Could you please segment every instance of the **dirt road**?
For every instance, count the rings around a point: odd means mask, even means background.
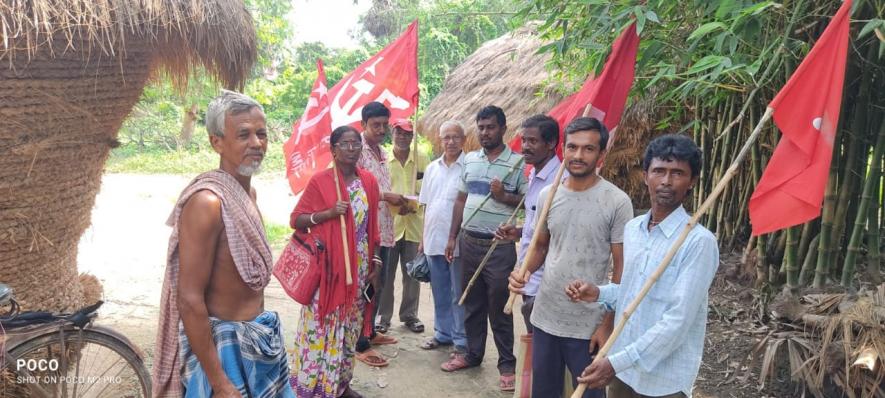
[[[153,351],[166,250],[170,231],[165,222],[178,195],[189,180],[191,176],[106,174],[92,216],[92,225],[80,240],[78,260],[80,272],[94,274],[103,284],[106,304],[101,310],[99,322],[117,329],[126,335],[150,357]],[[448,357],[445,352],[425,352],[417,346],[433,330],[432,303],[429,286],[423,283],[419,316],[427,328],[424,335],[417,335],[400,326],[393,326],[392,334],[400,340],[398,346],[380,349],[391,359],[391,366],[382,370],[375,370],[362,364],[357,365],[354,388],[368,397],[503,397],[512,395],[499,392],[496,387],[498,374],[495,366],[497,355],[490,338],[484,366],[450,375],[439,370],[439,365]],[[266,220],[287,226],[289,214],[295,202],[282,175],[260,175],[254,183],[258,193],[259,206]],[[286,341],[291,349],[300,306],[286,296],[274,279],[266,292],[266,307],[281,314]],[[521,316],[516,314],[514,324],[522,326]]]

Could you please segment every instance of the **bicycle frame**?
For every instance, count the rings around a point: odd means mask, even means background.
[[[17,359],[8,354],[17,346],[27,341],[49,335],[55,335],[61,346],[61,351],[65,353],[65,336],[69,334],[77,334],[84,330],[105,335],[109,337],[120,341],[131,347],[140,360],[144,360],[144,353],[125,336],[107,327],[95,325],[91,322],[81,330],[66,320],[61,320],[53,322],[19,328],[6,332],[5,352],[3,352],[3,358],[13,364]],[[29,384],[30,390],[43,398],[54,398],[55,395],[36,384]],[[27,369],[19,369],[10,365],[11,370],[18,376],[27,378],[31,376]],[[67,370],[67,357],[61,355],[59,368]]]

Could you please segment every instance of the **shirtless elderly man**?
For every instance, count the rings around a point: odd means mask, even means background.
[[[267,148],[267,131],[262,107],[255,100],[238,93],[225,91],[208,105],[206,120],[211,145],[220,156],[220,168],[198,175],[182,193],[167,223],[174,228],[169,242],[152,381],[154,397],[295,397],[288,382],[289,370],[278,315],[264,309],[264,289],[271,278],[273,263],[260,213],[256,204],[256,191],[250,184],[252,175],[258,170]]]

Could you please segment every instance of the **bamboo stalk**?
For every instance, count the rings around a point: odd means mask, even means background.
[[[808,250],[809,244],[813,234],[814,234],[814,225],[815,221],[811,220],[803,224],[802,230],[800,236],[799,245],[797,249],[796,256],[796,264],[804,264],[805,256]]]
[[[458,305],[463,305],[468,293],[481,273],[482,270],[501,240],[495,239],[472,276],[468,284],[465,288],[459,301]],[[514,219],[520,208],[524,204],[525,195],[523,195],[510,217],[506,220],[505,224],[512,224]]]
[[[880,264],[881,253],[880,248],[880,229],[879,216],[880,208],[874,205],[868,213],[868,223],[866,239],[868,252],[867,257],[867,270],[871,281],[877,286],[881,283],[882,278]],[[873,190],[874,194],[873,198],[881,204],[880,188],[881,186],[880,177],[882,173],[881,162],[874,166],[878,168],[877,178],[875,179],[876,185]]]
[[[756,238],[757,241],[756,246],[756,262],[755,266],[756,276],[754,287],[759,288],[768,283],[768,268],[766,252],[766,246],[765,235],[761,235]]]
[[[765,113],[737,156],[733,161],[725,174],[704,202],[697,210],[683,229],[678,239],[671,247],[655,271],[646,281],[638,294],[627,307],[609,338],[594,358],[593,363],[597,362],[606,356],[631,316],[661,275],[666,269],[701,216],[708,211],[737,172],[739,166],[750,150],[760,133],[764,124],[769,120],[774,109],[767,107]],[[580,398],[587,388],[586,384],[581,383],[573,394],[571,398]]]
[[[799,234],[798,226],[787,228],[786,233],[786,246],[784,255],[783,264],[785,270],[787,286],[792,290],[796,289],[799,285],[798,283],[800,270],[798,264],[798,239],[797,234]]]
[[[483,199],[479,204],[475,210],[462,222],[461,227],[462,228],[469,224],[472,219],[478,212],[488,201],[491,197],[491,192],[489,192]],[[510,169],[501,181],[502,183],[510,177],[519,167],[524,162],[524,158],[520,158]]]
[[[811,275],[813,271],[813,265],[816,258],[817,257],[813,255],[816,253],[818,244],[820,239],[820,232],[811,239],[811,240],[807,250],[807,253],[804,259],[802,268],[800,272],[799,279],[799,286],[806,286]]]
[[[346,272],[346,283],[348,286],[353,284],[353,281],[351,269],[351,263],[349,247],[349,241],[346,228],[346,222],[343,214],[339,216],[342,239],[344,247],[344,256]],[[332,161],[334,180],[336,187],[336,196],[338,201],[341,201],[341,192],[338,174],[338,170],[334,161]]]
[[[838,183],[838,165],[841,158],[841,136],[835,140],[833,158],[831,165],[825,194],[821,220],[821,228],[819,236],[815,274],[812,286],[815,288],[822,288],[825,282],[828,270],[827,255],[827,249],[830,244],[833,224],[833,220],[836,206],[836,199]]]
[[[850,286],[853,278],[858,252],[859,254],[862,235],[868,218],[867,214],[873,193],[873,188],[876,184],[878,178],[876,170],[885,151],[885,123],[881,123],[878,135],[866,179],[864,183],[863,192],[860,201],[855,219],[854,226],[850,237],[848,249],[841,277],[841,285],[846,287]]]

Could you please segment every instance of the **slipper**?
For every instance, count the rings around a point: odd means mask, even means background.
[[[378,333],[386,334],[387,333],[389,329],[389,325],[385,326],[386,325],[375,325],[374,327],[374,331]]]
[[[499,381],[499,386],[502,391],[506,392],[510,392],[515,391],[515,383],[516,379],[514,374],[509,374],[507,375],[501,375]]]
[[[468,368],[473,366],[467,362],[465,354],[453,353],[448,361],[441,365],[441,369],[446,372],[452,372],[463,369]]]
[[[385,367],[389,365],[389,362],[382,356],[377,352],[371,349],[361,352],[355,353],[355,358],[369,366],[376,367]]]
[[[412,319],[405,322],[406,327],[410,330],[415,333],[420,333],[424,332],[425,328],[423,323],[420,320],[416,319]]]
[[[452,342],[441,342],[435,338],[431,337],[423,341],[419,346],[421,349],[428,350],[432,350],[437,348],[441,346],[449,346],[453,344]]]
[[[386,335],[380,332],[376,332],[374,337],[370,340],[370,344],[375,345],[387,345],[394,344],[398,343],[398,340],[392,336]]]

